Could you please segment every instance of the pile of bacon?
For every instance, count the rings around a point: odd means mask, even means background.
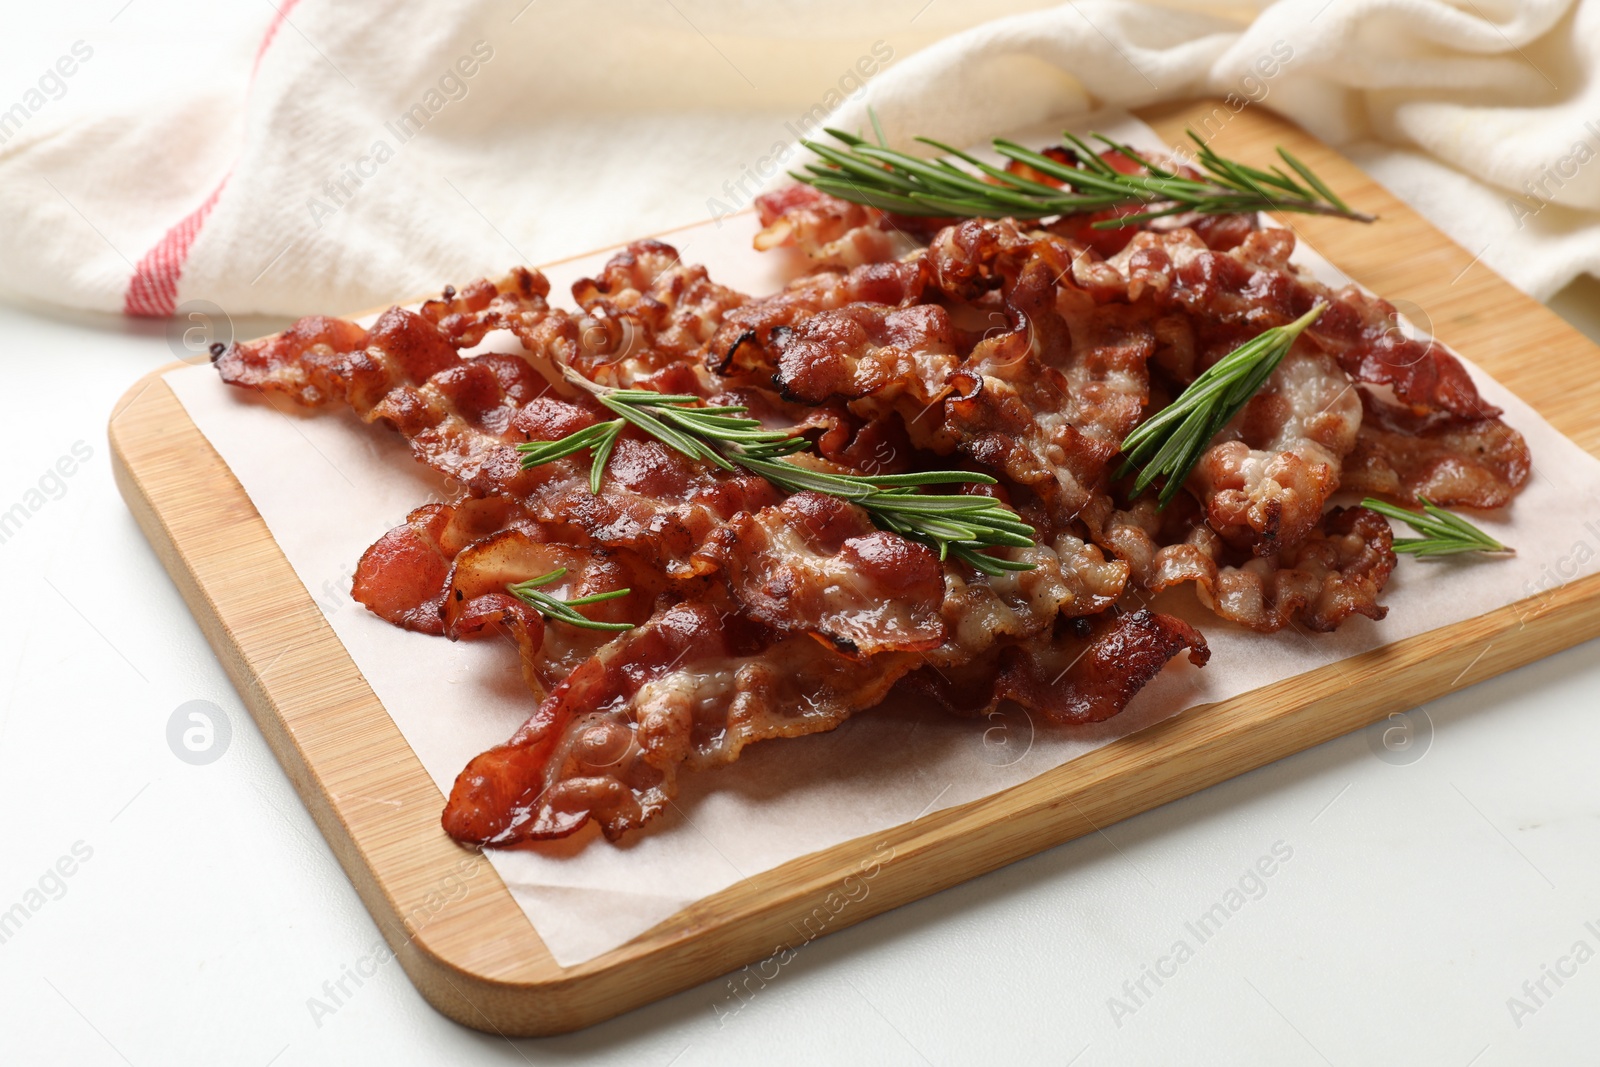
[[[1327,507],[1336,489],[1477,508],[1505,506],[1529,474],[1528,450],[1446,350],[1405,336],[1390,305],[1353,287],[1333,292],[1288,263],[1293,233],[1238,215],[1102,232],[1073,217],[1045,227],[991,219],[915,224],[799,187],[762,198],[760,247],[797,246],[815,268],[775,295],[753,297],[722,287],[659,241],[636,242],[572,290],[577,310],[551,308],[546,278],[526,269],[381,316],[369,329],[335,318],[307,317],[281,335],[230,347],[215,360],[225,382],[315,406],[341,404],[404,435],[418,459],[466,487],[459,501],[424,505],[367,551],[354,580],[354,598],[397,626],[454,639],[506,633],[515,639],[538,708],[510,740],[474,759],[457,780],[442,821],[457,840],[499,846],[569,835],[592,819],[613,840],[671,806],[679,770],[730,763],[749,742],[827,731],[899,690],[973,716],[1010,700],[1058,724],[1097,722],[1115,714],[1180,651],[1202,666],[1209,650],[1192,625],[1142,606],[1152,594],[1186,583],[1223,620],[1269,634],[1287,626],[1328,632],[1353,615],[1383,618],[1379,597],[1395,563],[1387,521],[1360,507]],[[696,462],[629,427],[617,444],[595,494],[587,451],[524,471],[517,443],[554,440],[614,416],[562,378],[565,367],[600,384],[698,396],[807,436],[832,470],[876,475],[953,467],[993,474],[999,484],[966,488],[998,496],[1038,530],[1033,548],[995,550],[1034,567],[993,577],[875,525],[858,506],[810,491],[786,496],[760,477]],[[1269,327],[1293,321],[1321,301],[1329,305],[1250,404],[1212,444],[1174,503],[1163,511],[1116,476],[1120,441],[1218,358]],[[593,620],[634,624],[615,634],[548,621],[506,586],[561,568],[567,576],[547,590],[567,599],[626,588],[630,595],[582,609]],[[520,341],[471,355],[493,330]]]

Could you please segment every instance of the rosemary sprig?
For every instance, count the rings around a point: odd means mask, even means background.
[[[562,567],[544,575],[507,586],[508,591],[534,608],[547,618],[581,628],[603,631],[623,631],[633,628],[631,623],[611,623],[592,620],[575,610],[576,607],[626,597],[632,590],[625,588],[562,601],[539,589],[553,583],[566,576],[567,568]]]
[[[986,553],[990,547],[1032,547],[1035,530],[997,500],[983,496],[920,493],[923,486],[955,484],[995,484],[997,479],[976,472],[935,471],[879,476],[834,473],[791,459],[811,446],[809,441],[783,429],[768,429],[749,417],[744,406],[701,406],[698,396],[606,388],[569,372],[568,379],[588,391],[620,419],[591,426],[559,440],[518,444],[524,470],[587,449],[592,449],[591,490],[598,492],[605,462],[626,421],[687,456],[729,470],[741,468],[761,476],[785,492],[815,491],[848,500],[864,508],[880,527],[935,547],[942,560],[951,554],[989,575],[1032,569],[1033,564],[997,558]]]
[[[1191,130],[1203,179],[1189,178],[1154,163],[1129,146],[1098,134],[1090,135],[1105,147],[1141,165],[1146,173],[1124,174],[1102,159],[1094,147],[1069,131],[1062,135],[1079,164],[1072,167],[1007,139],[993,140],[994,151],[1065,184],[1060,188],[1005,171],[943,143],[922,136],[915,139],[945,154],[947,158],[925,159],[889,148],[875,114],[871,115],[878,143],[831,127],[825,130],[840,146],[801,140],[819,159],[790,176],[837,197],[903,215],[928,216],[1043,218],[1138,204],[1149,205],[1152,210],[1097,222],[1095,228],[1117,228],[1181,213],[1230,214],[1264,210],[1324,215],[1371,223],[1375,217],[1352,209],[1303,163],[1281,146],[1277,151],[1292,174],[1275,165],[1266,171],[1220,156]],[[970,170],[957,166],[951,158],[964,162]]]
[[[585,449],[593,449],[594,456],[590,483],[592,493],[598,493],[605,463],[624,424],[623,420],[617,419],[587,427],[556,441],[523,443],[517,447],[523,454],[522,467],[526,469],[569,456]]]
[[[1162,475],[1166,480],[1159,494],[1160,507],[1165,508],[1179,491],[1214,436],[1250,401],[1291,348],[1295,339],[1320,316],[1327,305],[1320,303],[1290,324],[1271,328],[1237,348],[1201,373],[1173,402],[1132,431],[1121,444],[1125,459],[1117,475],[1123,478],[1137,469],[1134,492],[1141,493]]]
[[[1422,556],[1439,556],[1475,552],[1501,554],[1514,554],[1515,550],[1501,543],[1468,521],[1419,497],[1423,510],[1422,514],[1369,496],[1360,505],[1391,519],[1406,523],[1423,536],[1393,539],[1394,552]]]

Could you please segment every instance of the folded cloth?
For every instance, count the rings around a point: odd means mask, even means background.
[[[1600,269],[1600,38],[1600,0],[1283,0],[1252,13],[1235,5],[1087,0],[1050,8],[1020,0],[995,4],[800,2],[769,10],[723,0],[620,0],[601,9],[571,0],[473,0],[450,5],[335,6],[328,0],[281,0],[226,16],[206,10],[206,50],[129,7],[107,29],[60,33],[58,53],[16,101],[0,101],[0,287],[32,299],[139,315],[170,315],[189,301],[209,301],[231,314],[351,311],[523,263],[541,263],[742,208],[804,155],[792,143],[826,124],[859,129],[872,106],[897,145],[920,133],[953,143],[981,142],[995,132],[1110,105],[1130,107],[1206,94],[1283,113],[1343,150],[1479,257],[1536,297],[1547,297],[1579,273]]]

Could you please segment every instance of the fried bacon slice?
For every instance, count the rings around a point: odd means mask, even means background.
[[[1377,601],[1396,563],[1391,528],[1385,519],[1366,508],[1334,508],[1301,544],[1283,552],[1275,568],[1258,558],[1234,567],[1219,568],[1213,583],[1197,582],[1199,598],[1222,617],[1265,632],[1278,630],[1294,621],[1313,631],[1330,632],[1354,614],[1380,621],[1388,610]]]
[[[612,840],[665,810],[675,794],[679,766],[698,769],[733,761],[748,742],[831,730],[851,714],[879,703],[899,679],[927,663],[958,670],[976,657],[999,663],[998,644],[1049,632],[1063,609],[1074,607],[1099,619],[1120,591],[1126,567],[1104,560],[1093,546],[1061,540],[1054,549],[1038,548],[1040,568],[957,585],[947,567],[942,614],[952,627],[946,643],[925,653],[897,650],[867,654],[804,634],[780,634],[713,595],[659,609],[653,618],[600,648],[555,689],[513,739],[475,759],[456,781],[445,816],[445,829],[459,840],[499,846],[569,835],[593,817]],[[1033,643],[1061,659],[1046,678],[1009,661],[1000,696],[1023,696],[1062,721],[1095,721],[1115,714],[1175,653],[1188,646],[1197,665],[1205,660],[1203,639],[1179,622],[1159,616],[1137,635],[1127,626],[1103,636],[1087,659],[1047,640]],[[1099,566],[1100,586],[1085,586],[1062,561],[1075,552]],[[535,654],[532,639],[518,637],[525,658]],[[904,605],[881,605],[898,617]],[[1116,662],[1133,670],[1114,676]]]
[[[1347,458],[1342,483],[1344,489],[1411,500],[1421,496],[1438,505],[1494,509],[1508,505],[1531,474],[1531,458],[1524,438],[1498,418],[1464,418],[1445,415],[1415,416],[1410,410],[1380,401],[1367,390],[1361,390],[1365,411],[1353,453]]]
[[[1102,547],[1129,569],[1129,583],[1135,588],[1154,594],[1187,582],[1213,583],[1218,562],[1229,549],[1216,531],[1205,521],[1203,509],[1193,497],[1180,494],[1167,509],[1161,509],[1156,499],[1147,495],[1118,507],[1110,494],[1098,497],[1085,516],[1095,544]]]
[[[908,409],[914,421],[916,412],[949,391],[948,378],[961,362],[947,312],[935,304],[900,308],[856,302],[839,309],[817,312],[790,326],[780,327],[771,333],[769,344],[775,360],[773,379],[784,398],[813,405],[836,398],[855,399],[870,394],[885,408],[904,395],[915,406]]]
[[[753,514],[742,513],[716,531],[698,556],[703,574],[676,580],[636,551],[616,547],[582,548],[563,543],[561,529],[537,522],[518,505],[503,498],[467,499],[457,505],[425,504],[368,550],[357,567],[352,595],[382,618],[408,629],[457,639],[475,636],[499,624],[521,622],[536,650],[543,629],[565,636],[559,644],[545,636],[543,654],[526,657],[540,681],[535,690],[548,689],[552,672],[572,669],[570,647],[591,654],[603,640],[590,631],[543,627],[532,608],[506,591],[506,586],[565,568],[567,577],[544,590],[563,599],[628,588],[631,596],[588,608],[585,614],[597,621],[641,623],[659,601],[703,598],[710,582],[721,584],[741,612],[777,633],[811,634],[847,656],[937,647],[946,635],[940,610],[945,588],[942,564],[928,547],[874,527],[862,509],[837,498],[806,491]]]
[[[764,351],[776,331],[803,321],[816,314],[858,304],[909,305],[917,302],[926,285],[919,262],[868,263],[848,270],[825,271],[799,277],[775,294],[755,300],[727,312],[709,344],[705,359],[710,369],[723,376],[754,370],[758,381],[771,381],[770,358]]]
[[[1033,569],[992,576],[946,567],[944,598],[939,610],[947,625],[947,642],[924,655],[929,662],[941,666],[953,664],[984,651],[998,638],[1030,636],[1050,627],[1057,617],[1082,617],[1108,610],[1122,595],[1129,579],[1129,566],[1123,561],[1106,558],[1099,547],[1069,533],[1060,533],[1049,543],[1012,551],[1010,558],[1033,564]]]
[[[897,264],[891,273],[879,265],[821,277],[774,298],[749,305],[735,313],[753,325],[735,338],[719,366],[746,375],[765,368],[786,397],[813,404],[842,399],[853,412],[876,420],[894,415],[907,426],[913,444],[940,454],[963,453],[1049,501],[1058,521],[1067,522],[1086,504],[1125,434],[1136,425],[1148,394],[1147,364],[1161,333],[1160,317],[1127,305],[1102,306],[1073,281],[1074,266],[1087,252],[1082,246],[1048,234],[1027,234],[1011,221],[969,220],[940,232],[919,265]],[[868,289],[874,281],[877,299],[834,307],[826,297],[835,292]],[[821,308],[796,319],[795,308]]]
[[[939,611],[945,590],[944,571],[935,553],[926,546],[876,528],[863,510],[836,497],[801,491],[777,506],[739,516],[716,531],[701,555],[716,567],[749,617],[779,633],[810,633],[844,655],[864,656],[887,651],[918,651],[939,646],[946,634]]]
[[[451,569],[458,555],[471,544],[526,520],[526,514],[516,503],[499,498],[469,499],[455,505],[439,503],[425,505],[410,512],[404,523],[383,535],[359,560],[353,580],[352,597],[381,618],[405,629],[436,635],[445,634],[444,607]]]
[[[457,556],[448,575],[441,613],[445,635],[456,640],[507,631],[519,646],[525,679],[533,693],[542,700],[576,667],[595,654],[616,635],[614,631],[603,631],[546,622],[533,607],[508,592],[508,585],[564,569],[565,575],[540,590],[556,598],[569,600],[627,588],[628,596],[583,606],[582,614],[596,622],[640,624],[649,619],[658,603],[693,594],[691,589],[667,581],[650,561],[626,549],[585,550],[547,539],[551,531],[542,527],[504,530],[471,544]]]
[[[1332,291],[1289,263],[1295,237],[1286,228],[1255,231],[1228,253],[1214,253],[1185,231],[1140,234],[1112,264],[1129,279],[1130,294],[1137,285],[1188,311],[1197,325],[1197,371],[1249,334],[1289,321],[1321,300],[1329,307],[1297,345],[1297,354],[1312,345],[1336,359],[1349,380],[1342,385],[1327,369],[1303,376],[1303,387],[1334,395],[1321,417],[1333,440],[1322,440],[1325,451],[1350,455],[1351,470],[1346,478],[1334,470],[1334,482],[1351,489],[1413,497],[1420,492],[1441,504],[1491,508],[1504,506],[1525,482],[1530,470],[1525,442],[1481,396],[1462,363],[1437,341],[1415,339],[1402,327],[1393,306],[1353,285]],[[1397,404],[1379,398],[1374,386],[1392,395]],[[1357,429],[1356,441],[1347,443],[1351,426]],[[1182,381],[1193,377],[1174,365]],[[1310,412],[1316,401],[1299,405]]]
[[[1038,564],[1034,570],[948,583],[931,551],[866,526],[855,507],[815,494],[798,494],[784,505],[806,516],[792,527],[763,514],[763,532],[806,530],[808,551],[779,552],[758,537],[729,538],[715,553],[729,556],[730,581],[766,570],[768,588],[796,612],[771,616],[794,633],[762,624],[757,610],[740,611],[702,578],[697,588],[640,589],[653,572],[619,549],[598,556],[539,539],[545,530],[502,501],[424,506],[378,543],[358,568],[357,590],[381,583],[409,594],[405,608],[429,613],[452,638],[505,629],[519,645],[529,686],[545,700],[538,715],[513,742],[478,759],[458,784],[446,819],[452,833],[495,844],[564,835],[592,816],[614,837],[661,811],[675,793],[677,766],[727,763],[749,741],[830,729],[854,711],[877,703],[896,679],[926,660],[899,649],[930,648],[946,637],[946,618],[956,621],[965,649],[933,648],[930,658],[954,664],[989,647],[1005,633],[1026,636],[1048,628],[1061,611],[1099,614],[1119,595],[1127,569],[1081,541],[1059,537],[1054,547],[1023,550]],[[593,619],[644,623],[616,638],[551,623],[505,591],[506,584],[559,567],[569,567],[569,581],[550,590],[568,598],[632,585],[635,595],[585,609]],[[626,698],[609,704],[592,689],[573,688],[567,705],[554,704],[564,683],[574,688],[591,671]],[[793,624],[813,604],[844,632]],[[616,769],[587,755],[609,745],[628,753]],[[685,596],[644,622],[645,603]],[[461,540],[492,529],[449,560],[444,555]],[[519,797],[547,795],[555,799],[533,806]],[[440,591],[436,576],[444,565],[450,569]]]
[[[1061,608],[1075,605],[1086,614],[1100,613],[1119,595],[1126,567],[1103,560],[1092,546],[1060,542],[1055,550],[1039,548],[1040,568],[953,587],[940,611],[954,622],[968,650],[923,658],[900,650],[866,655],[800,634],[786,636],[739,613],[710,594],[660,610],[650,621],[596,649],[510,742],[476,759],[457,782],[445,824],[461,840],[500,845],[570,834],[592,816],[613,839],[662,811],[675,793],[677,766],[703,767],[732,761],[745,743],[777,736],[791,737],[831,729],[853,712],[877,703],[897,679],[924,662],[958,663],[991,647],[1005,633],[1028,636],[1050,626]],[[528,674],[543,678],[550,634],[564,627],[543,624],[545,649],[537,647],[541,625],[519,604],[499,620],[515,632]],[[1069,557],[1074,547],[1102,571],[1102,584],[1093,590],[1075,582],[1079,571],[1049,560]],[[1091,697],[1099,711],[1111,715],[1113,701],[1129,699],[1139,686],[1129,683],[1119,691],[1098,683]],[[469,559],[483,546],[468,548],[456,565],[455,589]],[[879,608],[898,618],[906,612],[905,605],[880,603]],[[485,588],[513,576],[500,572]],[[574,592],[596,591],[586,583]]]
[[[986,715],[1008,700],[1062,725],[1100,722],[1115,716],[1177,654],[1187,648],[1193,665],[1202,666],[1209,660],[1209,649],[1199,632],[1178,618],[1143,609],[1133,612],[1106,612],[1091,619],[1062,620],[1052,629],[1019,641],[998,643],[984,655],[953,668],[923,667],[900,682],[902,690],[931,699],[958,715]]]
[[[945,291],[954,294],[996,290],[1002,300],[1009,329],[995,332],[973,347],[970,358],[954,375],[957,391],[945,403],[946,428],[958,438],[958,450],[1025,487],[1043,501],[1054,524],[1069,522],[1081,512],[1105,479],[1122,440],[1137,424],[1149,395],[1148,362],[1158,346],[1156,324],[1148,310],[1126,305],[1102,305],[1072,281],[1074,264],[1086,255],[1081,247],[1046,234],[1034,240],[1003,220],[1000,226],[964,223],[929,249],[934,273]]]
[[[679,767],[699,769],[733,761],[746,744],[771,738],[800,736],[833,728],[854,712],[877,704],[919,660],[914,653],[888,653],[861,659],[832,652],[809,636],[775,637],[733,612],[707,602],[677,603],[612,641],[571,673],[509,741],[475,758],[455,781],[444,815],[445,831],[462,842],[500,846],[570,835],[592,818],[612,841],[664,811],[675,794]]]
[[[650,550],[669,572],[685,577],[692,573],[691,557],[715,527],[737,514],[778,502],[779,494],[761,477],[699,464],[658,442],[630,431],[616,444],[600,494],[589,492],[589,460],[583,454],[523,472],[516,443],[559,439],[608,415],[581,395],[565,399],[551,391],[556,366],[577,352],[574,321],[544,304],[548,283],[534,272],[518,271],[497,288],[475,285],[419,314],[396,308],[384,313],[369,331],[323,319],[266,341],[232,345],[216,363],[225,382],[287,397],[308,407],[343,401],[366,421],[390,424],[408,440],[417,459],[461,482],[476,496],[503,496],[516,501],[537,521],[560,526],[579,542]],[[457,346],[480,343],[490,327],[512,329],[525,345],[545,344],[520,354],[487,353],[463,358]]]
[[[469,482],[511,457],[502,456],[508,442],[526,439],[531,428],[518,418],[526,406],[550,392],[550,383],[534,364],[518,355],[492,352],[467,360],[458,351],[480,342],[489,330],[516,322],[519,332],[530,333],[541,323],[566,317],[551,312],[544,300],[549,285],[542,275],[519,270],[498,286],[480,282],[420,313],[391,307],[367,331],[352,323],[324,319],[302,320],[283,334],[257,342],[236,343],[223,352],[215,364],[225,382],[314,407],[343,403],[366,422],[384,422],[405,436],[419,459],[445,474]],[[586,414],[575,405],[567,421],[581,420]]]
[[[1365,508],[1336,508],[1328,512],[1302,541],[1270,559],[1256,557],[1230,561],[1226,543],[1194,513],[1163,515],[1149,499],[1141,499],[1125,511],[1111,511],[1099,537],[1130,565],[1132,583],[1153,594],[1192,581],[1201,601],[1223,618],[1267,634],[1293,624],[1318,632],[1332,631],[1354,614],[1382,620],[1388,610],[1377,601],[1395,565],[1392,530],[1384,518]]]
[[[1189,484],[1206,508],[1208,523],[1230,544],[1268,557],[1281,547],[1301,544],[1321,519],[1327,501],[1340,486],[1343,460],[1355,445],[1362,420],[1361,398],[1332,356],[1315,350],[1307,343],[1289,352],[1271,377],[1197,463]]]
[[[580,347],[570,364],[583,375],[603,385],[626,388],[651,386],[653,375],[669,372],[696,369],[703,346],[722,327],[727,314],[748,302],[748,296],[711,281],[705,266],[684,264],[675,248],[657,240],[634,242],[610,259],[596,279],[583,279],[574,284],[573,295],[585,315],[583,330],[600,332],[595,343]],[[680,384],[662,391],[686,391]]]
[[[755,202],[762,228],[753,241],[757,250],[766,251],[782,247],[796,247],[818,267],[852,267],[866,263],[891,261],[917,248],[917,242],[905,225],[897,225],[895,220],[875,209],[836,198],[807,185],[796,185],[758,196]]]
[[[559,532],[534,521],[516,503],[500,498],[469,498],[457,504],[430,504],[414,510],[403,524],[388,532],[361,557],[353,580],[352,597],[382,618],[403,628],[457,640],[505,631],[522,646],[524,671],[531,689],[541,697],[612,636],[608,632],[547,624],[535,609],[509,592],[506,586],[565,568],[567,575],[542,590],[563,600],[626,588],[631,595],[586,607],[585,614],[596,621],[637,624],[649,618],[659,597],[692,595],[695,585],[669,582],[653,563],[625,549],[584,550],[561,542]]]
[[[1256,230],[1227,252],[1214,252],[1191,230],[1138,234],[1123,253],[1106,262],[1126,278],[1131,299],[1149,291],[1159,303],[1185,308],[1195,323],[1203,364],[1208,364],[1267,327],[1289,323],[1321,301],[1329,307],[1304,336],[1335,356],[1354,382],[1391,388],[1396,398],[1419,416],[1440,412],[1463,418],[1496,418],[1501,412],[1482,399],[1464,366],[1438,342],[1414,340],[1400,325],[1393,305],[1352,285],[1334,291],[1288,261],[1296,245],[1293,232],[1283,227]]]

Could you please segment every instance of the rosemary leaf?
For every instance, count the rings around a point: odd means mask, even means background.
[[[1270,328],[1225,356],[1199,375],[1173,402],[1134,429],[1121,444],[1125,458],[1117,476],[1124,477],[1136,471],[1134,494],[1143,492],[1162,476],[1166,480],[1158,495],[1162,509],[1173,500],[1214,437],[1228,424],[1259,390],[1291,348],[1296,338],[1320,316],[1327,305],[1319,303],[1302,317],[1286,325]]]
[[[741,468],[761,476],[785,492],[814,491],[848,500],[865,509],[878,526],[936,548],[942,560],[952,554],[988,575],[1033,568],[1031,564],[990,556],[988,549],[1032,547],[1035,530],[990,496],[919,493],[924,486],[997,483],[990,475],[959,471],[932,471],[880,476],[847,474],[821,469],[791,458],[809,448],[809,442],[788,429],[769,429],[749,417],[743,406],[704,407],[696,396],[605,388],[570,372],[568,378],[620,418],[583,429],[554,442],[531,442],[517,446],[525,469],[591,449],[591,490],[599,493],[605,463],[626,421],[692,459],[713,463],[727,470]],[[551,616],[579,626],[569,605],[588,601],[535,601],[537,585],[553,579],[547,576],[512,587],[512,591]]]
[[[801,141],[817,158],[790,176],[837,197],[902,215],[1036,219],[1141,204],[1152,210],[1094,223],[1097,228],[1116,228],[1184,212],[1228,214],[1263,210],[1328,215],[1370,223],[1372,216],[1353,210],[1301,161],[1280,147],[1278,154],[1294,175],[1276,166],[1269,171],[1221,157],[1191,130],[1201,175],[1193,177],[1162,167],[1127,144],[1094,133],[1104,148],[1137,164],[1142,171],[1126,175],[1102,158],[1094,146],[1066,130],[1061,143],[1071,151],[1077,164],[1067,164],[1008,139],[994,139],[995,152],[1064,184],[1060,188],[999,168],[930,138],[915,138],[945,155],[931,160],[887,147],[875,112],[871,114],[878,144],[839,129],[824,130],[837,144]]]
[[[588,427],[555,441],[541,442],[528,442],[517,446],[517,450],[522,454],[525,467],[536,466],[559,459],[586,449],[593,449],[596,457],[595,472],[590,479],[592,492],[599,492],[599,472],[603,466],[602,456],[608,456],[624,423],[619,419]]]
[[[1491,554],[1514,554],[1514,549],[1504,545],[1479,528],[1457,515],[1435,505],[1424,498],[1417,498],[1424,511],[1420,513],[1371,497],[1362,500],[1361,505],[1390,519],[1404,522],[1422,536],[1393,539],[1394,552],[1419,556],[1440,556],[1475,552]]]
[[[576,607],[608,601],[629,595],[631,589],[614,590],[569,600],[561,600],[541,591],[542,587],[557,581],[566,575],[567,569],[563,567],[541,576],[506,586],[509,592],[531,606],[546,618],[584,629],[613,632],[633,629],[632,623],[611,623],[592,620],[575,610]],[[614,433],[609,441],[614,442]]]

